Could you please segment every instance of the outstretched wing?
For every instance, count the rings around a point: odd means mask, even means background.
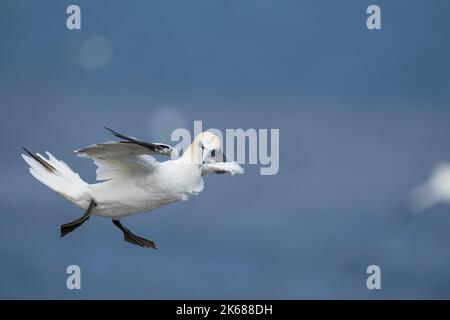
[[[217,163],[206,163],[201,166],[202,172],[202,176],[204,176],[212,174],[231,174],[229,175],[243,174],[244,171],[242,167],[236,162],[219,162]]]
[[[172,147],[164,144],[152,143],[143,142],[137,139],[120,134],[110,129],[106,128],[116,136],[126,141],[112,142],[112,141],[104,143],[92,145],[75,151],[78,156],[93,159],[97,167],[96,174],[96,180],[105,180],[123,177],[128,177],[136,175],[144,175],[149,173],[157,167],[159,163],[151,156],[157,154],[169,156],[175,151]]]
[[[166,144],[158,143],[151,143],[142,141],[132,137],[121,134],[107,127],[104,128],[108,130],[109,131],[115,136],[121,139],[126,140],[124,141],[119,141],[122,143],[130,143],[141,147],[150,151],[150,154],[159,154],[169,156],[171,156],[176,150],[170,146]]]

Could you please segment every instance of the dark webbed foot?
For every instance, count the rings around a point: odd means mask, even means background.
[[[66,224],[61,225],[60,229],[61,233],[60,235],[61,239],[63,237],[77,228],[90,218],[92,212],[96,205],[96,203],[92,200],[89,206],[85,212],[83,216],[76,220]]]
[[[146,247],[150,248],[157,249],[155,242],[146,239],[136,235],[131,232],[131,231],[121,224],[119,220],[112,220],[115,226],[116,226],[123,232],[124,236],[124,240],[128,242],[142,247]]]

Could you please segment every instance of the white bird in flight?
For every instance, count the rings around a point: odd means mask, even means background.
[[[425,210],[440,202],[450,204],[450,163],[439,163],[434,169],[429,180],[419,186],[413,191],[412,196],[412,204],[417,214]]]
[[[104,127],[121,140],[117,142],[108,142],[89,146],[75,151],[78,156],[93,159],[96,166],[96,180],[101,182],[89,184],[82,180],[70,167],[47,152],[48,159],[38,153],[34,154],[24,148],[27,154],[22,154],[23,159],[28,163],[30,173],[38,180],[66,198],[84,211],[84,215],[75,221],[62,225],[60,229],[62,237],[76,229],[93,215],[113,218],[112,222],[123,232],[125,241],[129,242],[142,247],[157,248],[154,242],[138,236],[121,224],[120,219],[127,216],[152,210],[180,200],[187,200],[190,195],[196,195],[204,189],[203,176],[213,174],[243,174],[243,169],[235,162],[223,162],[225,158],[221,149],[220,139],[212,133],[207,131],[200,133],[186,150],[181,157],[161,162],[157,161],[152,155],[177,156],[177,151],[169,145],[158,143],[149,143],[124,135]]]

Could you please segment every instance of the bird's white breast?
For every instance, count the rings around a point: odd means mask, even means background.
[[[118,218],[155,209],[180,200],[187,200],[190,195],[195,195],[203,190],[203,180],[201,176],[201,171],[197,165],[178,164],[176,160],[170,160],[161,163],[156,169],[147,175],[143,176],[139,176],[123,177],[92,185],[90,192],[97,204],[97,206],[94,211],[95,215]]]

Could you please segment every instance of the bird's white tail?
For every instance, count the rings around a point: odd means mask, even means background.
[[[88,184],[80,178],[78,174],[73,171],[66,163],[57,159],[50,153],[46,152],[48,159],[39,154],[39,153],[35,155],[24,148],[27,154],[22,154],[23,159],[28,163],[30,173],[38,180],[56,192],[62,195],[70,201],[78,205],[82,205],[86,200]]]

